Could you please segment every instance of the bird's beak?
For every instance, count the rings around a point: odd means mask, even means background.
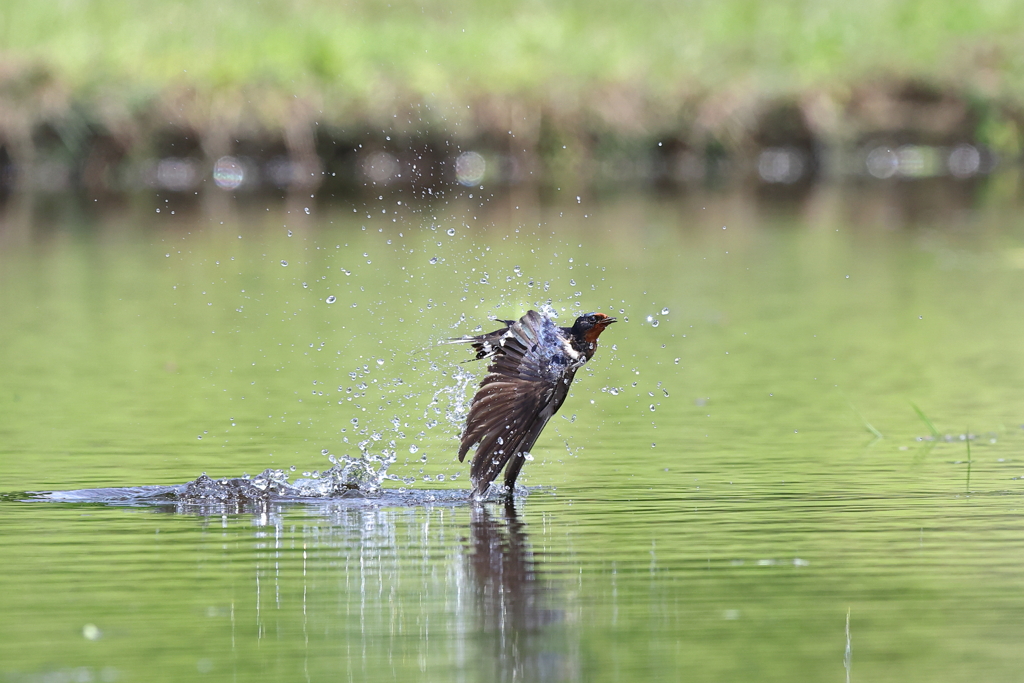
[[[613,323],[617,322],[617,319],[613,317],[607,317],[600,321],[601,323],[602,324],[606,326]]]

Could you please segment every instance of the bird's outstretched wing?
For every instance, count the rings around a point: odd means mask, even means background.
[[[474,444],[479,444],[471,466],[471,476],[477,495],[483,494],[507,463],[505,483],[511,487],[528,453],[548,421],[563,403],[576,370],[586,359],[570,346],[552,321],[544,315],[532,310],[506,329],[479,337],[478,358],[486,348],[492,357],[488,371],[472,401],[458,455],[461,462]]]

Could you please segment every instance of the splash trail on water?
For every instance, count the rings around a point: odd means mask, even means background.
[[[212,478],[204,473],[194,480],[184,484],[164,486],[140,486],[10,494],[3,497],[16,500],[67,503],[96,503],[116,506],[153,507],[179,513],[217,514],[228,512],[249,512],[263,510],[272,504],[303,503],[341,503],[353,506],[406,507],[429,505],[466,505],[472,501],[465,489],[428,489],[384,488],[383,483],[388,480],[399,480],[397,476],[388,474],[387,469],[396,459],[393,453],[388,457],[371,456],[367,457],[329,456],[333,466],[326,471],[307,473],[311,478],[301,478],[291,483],[289,471],[269,468],[254,477]],[[489,497],[496,498],[505,493],[496,486]],[[517,495],[529,495],[529,489],[517,487]]]

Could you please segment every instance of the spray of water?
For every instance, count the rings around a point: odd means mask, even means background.
[[[384,449],[380,455],[362,449],[359,456],[329,456],[332,467],[321,472],[303,473],[310,476],[290,482],[290,473],[280,469],[267,469],[253,477],[213,479],[204,474],[178,492],[178,498],[184,502],[208,504],[213,503],[246,502],[257,503],[275,500],[352,497],[375,497],[380,495],[383,482],[388,479],[397,479],[396,475],[388,475],[387,469],[397,458],[394,449]],[[372,441],[361,442],[361,448]]]

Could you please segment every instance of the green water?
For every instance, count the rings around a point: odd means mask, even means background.
[[[0,492],[0,681],[344,680],[444,681],[823,680],[1020,680],[1024,601],[1024,458],[1024,223],[1016,202],[937,191],[922,195],[825,188],[796,205],[739,193],[663,198],[460,193],[430,203],[396,192],[346,200],[151,196],[104,208],[49,198],[14,197],[0,215]],[[468,489],[467,467],[455,461],[462,371],[482,372],[464,347],[437,343],[550,302],[563,320],[594,309],[618,316],[520,477],[533,491],[514,508],[436,503],[399,508],[338,501],[228,514],[146,507],[22,502],[20,492],[161,484],[295,467],[294,477],[330,466],[324,454],[397,453],[394,487]],[[940,433],[934,438],[913,403]]]

